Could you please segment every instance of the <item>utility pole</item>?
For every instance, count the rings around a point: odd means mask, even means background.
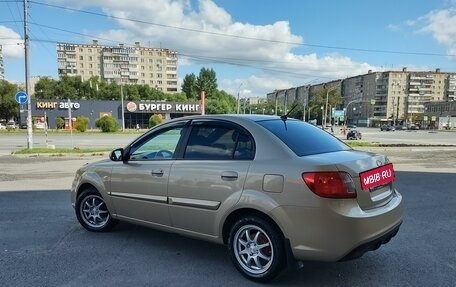
[[[342,81],[338,81],[340,82],[336,85],[332,87],[328,87],[326,91],[326,101],[324,113],[325,114],[324,119],[324,123],[326,126],[328,111],[329,92],[330,93],[332,91],[337,89],[342,83]],[[325,83],[324,88],[326,88],[326,84]]]
[[[237,101],[237,114],[241,113],[240,112],[240,89],[243,84],[244,83],[241,83],[238,88]]]
[[[25,63],[25,83],[26,93],[28,97],[27,104],[27,149],[33,149],[32,125],[31,101],[30,88],[29,62],[29,47],[28,24],[28,10],[27,12],[28,5],[28,1],[24,0],[24,41]]]
[[[124,109],[124,100],[123,91],[122,82],[120,84],[121,103],[121,114],[122,118],[121,116],[122,122],[122,132],[125,132],[125,126]],[[122,77],[121,80],[122,81]]]

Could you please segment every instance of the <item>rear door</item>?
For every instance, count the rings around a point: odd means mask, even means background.
[[[217,236],[220,219],[224,211],[232,207],[239,200],[250,165],[254,157],[254,141],[242,128],[223,122],[205,121],[193,122],[186,146],[181,159],[176,161],[171,168],[168,193],[171,219],[174,227],[206,235]]]

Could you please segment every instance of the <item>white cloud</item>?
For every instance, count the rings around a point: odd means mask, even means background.
[[[427,14],[426,18],[428,22],[425,27],[420,30],[423,32],[427,32],[431,33],[436,40],[440,43],[449,46],[453,46],[456,42],[456,9],[450,9],[446,10],[433,11]]]
[[[24,49],[22,44],[23,42],[20,35],[15,32],[11,29],[7,27],[0,25],[0,45],[2,45],[2,50],[4,58],[10,57],[13,58],[22,58],[24,55]]]
[[[437,42],[442,45],[447,47],[447,53],[452,56],[452,58],[456,59],[455,53],[456,49],[456,8],[448,8],[450,9],[437,10],[429,12],[428,14],[422,17],[425,26],[418,31],[425,33],[430,33]]]
[[[418,20],[406,20],[405,23],[407,26],[413,26],[417,24]]]
[[[394,32],[398,31],[400,30],[400,26],[398,25],[392,24],[388,24],[386,28],[391,31]]]

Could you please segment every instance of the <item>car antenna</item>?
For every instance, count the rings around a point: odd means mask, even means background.
[[[295,103],[291,109],[284,115],[280,116],[280,118],[284,121],[286,121],[287,120],[290,113],[297,107],[298,103]]]

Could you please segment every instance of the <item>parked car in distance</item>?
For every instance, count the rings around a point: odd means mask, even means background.
[[[419,130],[420,128],[420,126],[415,124],[413,124],[409,126],[409,130]]]
[[[396,130],[394,126],[390,125],[387,125],[385,124],[381,126],[380,129],[382,131],[394,131]]]
[[[6,128],[6,126],[2,123],[0,123],[0,130],[5,130]]]
[[[357,127],[357,125],[355,124],[348,124],[347,127],[349,129],[356,129]]]
[[[357,139],[361,140],[362,138],[362,133],[359,131],[355,129],[352,129],[347,132],[347,140],[359,140]]]
[[[9,129],[16,129],[17,127],[16,123],[13,121],[8,121],[6,125],[6,128]]]
[[[357,258],[366,252],[377,249],[396,235],[402,222],[402,196],[394,187],[394,168],[386,156],[354,150],[333,135],[313,125],[284,116],[244,115],[207,115],[184,117],[168,121],[151,129],[124,147],[113,150],[108,159],[85,165],[77,170],[71,189],[71,200],[78,222],[87,230],[97,232],[109,231],[120,220],[227,245],[233,263],[241,274],[251,280],[265,282],[274,278],[294,259],[332,262]]]

